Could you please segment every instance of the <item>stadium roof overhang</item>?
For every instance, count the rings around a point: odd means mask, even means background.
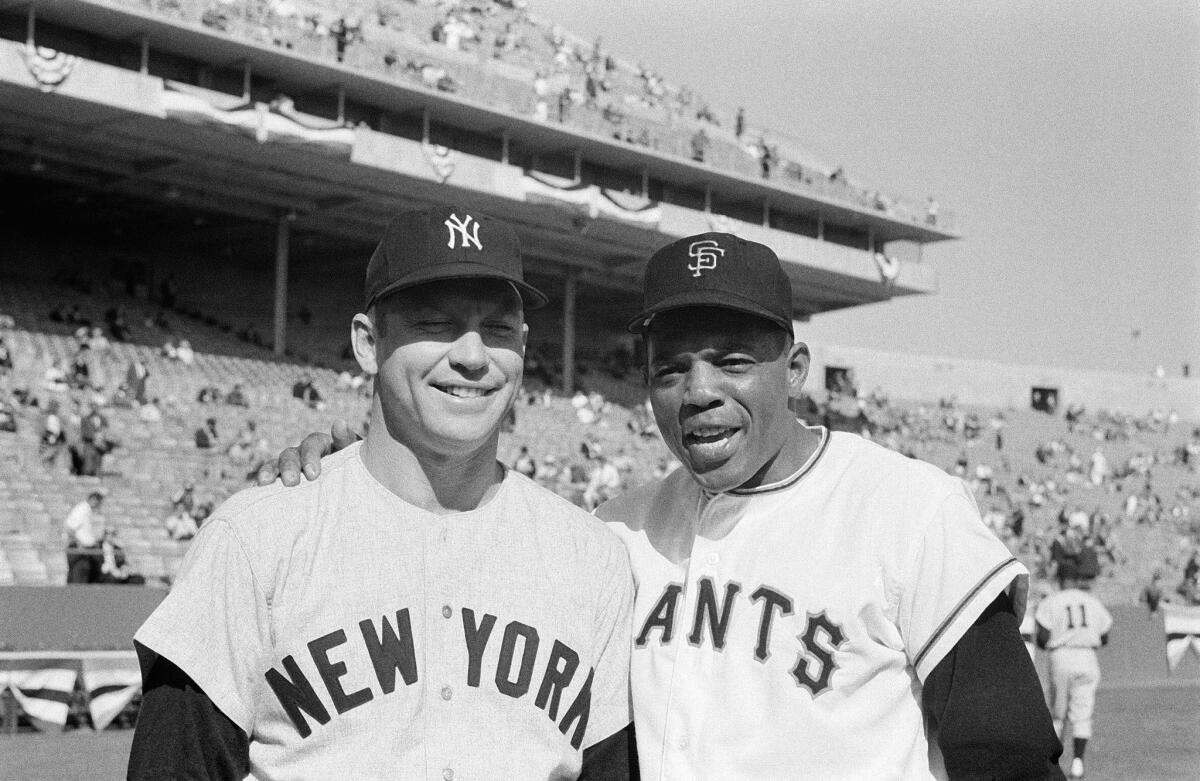
[[[511,139],[534,149],[569,153],[580,152],[588,159],[604,165],[699,189],[710,186],[727,199],[758,203],[765,202],[797,213],[819,215],[839,224],[871,230],[880,242],[905,241],[924,243],[961,238],[957,233],[942,227],[893,219],[884,213],[811,193],[796,192],[770,183],[596,135],[503,112],[471,100],[411,83],[376,76],[344,65],[317,61],[281,48],[227,37],[202,27],[169,21],[127,6],[115,6],[78,0],[35,0],[36,16],[119,40],[146,40],[151,49],[167,50],[199,60],[234,67],[249,64],[256,73],[290,87],[303,87],[307,92],[344,90],[347,97],[372,105],[387,106],[395,112],[430,113],[435,119],[466,128],[508,134]],[[9,3],[8,8],[28,7],[29,2]]]
[[[67,188],[120,198],[149,217],[168,211],[226,215],[267,225],[293,213],[292,230],[373,244],[397,209],[450,199],[490,212],[517,225],[534,273],[550,277],[574,276],[581,284],[624,301],[637,292],[644,259],[665,240],[663,231],[604,220],[588,220],[552,206],[533,205],[495,193],[413,177],[327,155],[162,118],[138,110],[138,95],[129,95],[127,106],[109,94],[107,101],[90,99],[87,92],[41,92],[0,74],[0,173],[54,181]],[[797,317],[934,289],[932,269],[914,263],[914,274],[891,286],[881,286],[877,277],[839,273],[837,263],[789,267],[797,290]],[[630,147],[575,136],[431,94],[409,95],[414,107],[433,98],[467,119],[512,123],[534,144],[595,143],[587,156],[629,166]],[[110,14],[101,6],[50,0],[37,6],[39,15],[86,9],[96,26],[110,25],[105,34],[181,35],[179,29],[148,18],[145,27],[134,30],[129,13]],[[280,77],[311,83],[329,68],[268,49],[261,53],[267,62],[278,60]],[[245,45],[193,30],[183,38],[207,45],[206,58],[246,56]],[[723,176],[706,168],[660,156],[641,156],[664,171],[704,177]],[[896,223],[884,221],[894,232],[877,234],[880,241],[948,238],[910,225],[919,234],[903,233]],[[763,185],[726,175],[721,193],[753,195]],[[113,70],[109,77],[128,76],[130,92],[137,92],[137,73]],[[362,82],[361,89],[397,89],[350,73]],[[827,207],[847,210],[847,218],[877,219],[841,205]],[[677,232],[680,236],[711,228],[701,227]]]

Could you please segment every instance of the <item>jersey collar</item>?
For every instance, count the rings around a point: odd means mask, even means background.
[[[746,489],[733,489],[720,493],[733,496],[753,496],[781,491],[794,485],[812,470],[827,448],[830,439],[829,430],[822,426],[812,427],[819,431],[820,439],[817,447],[801,467],[790,475],[778,481]],[[704,495],[710,498],[720,494],[714,492],[702,491]]]

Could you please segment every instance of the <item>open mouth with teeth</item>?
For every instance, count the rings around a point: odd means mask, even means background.
[[[457,398],[470,399],[488,396],[496,392],[497,388],[485,388],[451,385],[441,385],[435,384],[434,387],[446,394]]]
[[[701,445],[721,443],[733,436],[739,430],[734,427],[719,427],[712,426],[695,428],[685,433],[684,440],[686,445]]]

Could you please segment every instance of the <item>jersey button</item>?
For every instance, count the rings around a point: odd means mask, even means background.
[[[443,617],[447,619],[451,618],[453,612],[451,607],[448,605],[444,605],[441,610]]]
[[[720,559],[719,555],[716,553],[710,553],[707,558],[707,563],[712,566],[718,565]]]
[[[689,745],[689,741],[687,736],[683,736],[679,738],[677,743],[680,750],[686,750]]]
[[[452,689],[448,686],[444,686],[441,690],[441,696],[443,700],[448,701],[452,698]]]
[[[447,767],[443,771],[442,776],[445,781],[453,781],[454,776],[454,772],[452,768]]]

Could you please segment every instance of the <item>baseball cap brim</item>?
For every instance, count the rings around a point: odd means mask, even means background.
[[[673,295],[659,301],[653,308],[644,310],[628,323],[627,331],[637,334],[644,334],[655,316],[664,312],[688,307],[709,307],[729,309],[757,316],[783,327],[789,333],[793,333],[793,326],[790,319],[783,318],[758,302],[728,291],[692,290]]]
[[[379,290],[368,304],[368,308],[382,298],[399,290],[445,279],[496,279],[509,282],[521,296],[524,308],[532,310],[541,308],[549,302],[547,296],[533,286],[518,278],[498,271],[494,268],[483,264],[461,262],[430,266],[412,273]]]

